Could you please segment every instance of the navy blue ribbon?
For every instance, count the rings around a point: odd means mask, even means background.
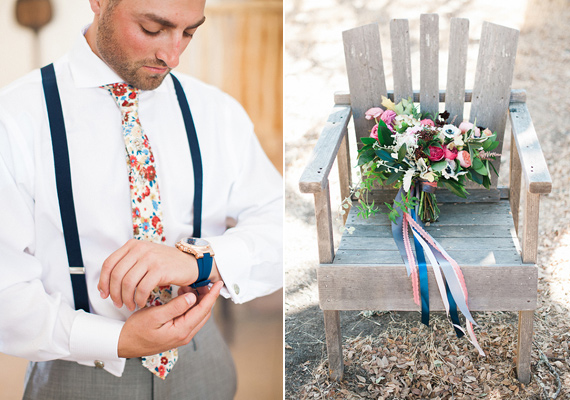
[[[430,312],[429,305],[429,285],[426,261],[424,253],[423,248],[417,239],[415,235],[413,235],[416,252],[416,257],[418,262],[419,282],[420,286],[421,302],[421,322],[427,326],[429,326],[429,316]],[[415,210],[412,209],[411,212],[412,217],[416,222],[421,223],[418,219]]]

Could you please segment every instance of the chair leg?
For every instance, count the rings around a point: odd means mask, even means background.
[[[342,353],[342,339],[340,327],[340,317],[338,309],[331,311],[323,311],[324,315],[325,330],[328,356],[329,362],[329,372],[332,379],[339,381],[343,379],[344,367]]]
[[[527,384],[530,382],[531,376],[531,356],[533,332],[533,323],[534,311],[519,311],[518,330],[517,355],[516,368],[518,380],[522,383]]]

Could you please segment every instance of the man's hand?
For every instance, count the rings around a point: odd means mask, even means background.
[[[132,312],[137,304],[140,308],[144,307],[150,293],[156,286],[172,284],[182,286],[186,286],[195,282],[198,277],[198,266],[194,256],[182,252],[175,248],[160,244],[132,239],[108,257],[103,264],[98,287],[102,298],[106,298],[110,295],[116,307],[120,308],[124,304]],[[211,276],[217,277],[211,281],[221,280],[214,262]]]
[[[210,317],[212,308],[224,283],[220,281],[215,283],[209,291],[207,287],[199,288],[197,298],[194,292],[188,292],[175,298],[168,303],[164,305],[145,308],[134,313],[128,318],[120,334],[118,346],[118,357],[131,358],[152,355],[188,344]]]

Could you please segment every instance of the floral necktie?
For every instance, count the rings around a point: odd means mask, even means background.
[[[158,243],[166,241],[163,232],[161,204],[154,159],[148,139],[142,129],[138,115],[138,98],[139,90],[122,82],[101,86],[109,91],[121,110],[122,116],[122,124],[126,150],[130,186],[133,227],[133,238],[140,240],[146,240]],[[173,349],[166,352],[151,356],[142,357],[142,364],[154,374],[164,380],[178,359],[178,349]],[[172,285],[156,287],[151,293],[147,302],[146,306],[151,306],[164,304],[172,298]]]

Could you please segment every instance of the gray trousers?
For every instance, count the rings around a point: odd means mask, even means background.
[[[119,378],[102,369],[80,365],[74,362],[58,360],[43,362],[31,362],[26,373],[24,400],[88,400],[115,399],[152,400],[213,399],[218,400],[233,399],[237,384],[234,364],[229,350],[212,318],[208,321],[189,344],[179,349],[179,358],[173,369],[164,381],[157,377],[141,365],[140,358],[127,359],[123,376]]]

